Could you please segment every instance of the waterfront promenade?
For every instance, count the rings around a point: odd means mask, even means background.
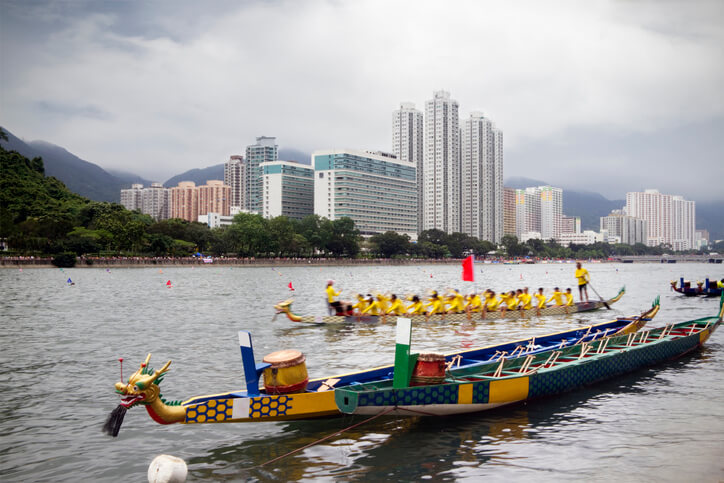
[[[307,266],[387,265],[448,264],[459,264],[463,260],[448,258],[444,259],[396,258],[389,259],[381,258],[361,258],[357,259],[341,258],[254,258],[220,257],[209,259],[194,257],[78,257],[75,268],[94,268],[168,266]],[[724,256],[720,254],[710,255],[653,255],[617,257],[604,260],[593,260],[588,262],[599,263],[710,263],[721,264]],[[52,257],[0,257],[0,268],[53,268]],[[540,263],[570,263],[574,260],[544,259],[519,259],[489,258],[484,260],[478,259],[477,263],[523,264]]]

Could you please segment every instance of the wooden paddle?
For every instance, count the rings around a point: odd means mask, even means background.
[[[610,306],[609,305],[600,295],[590,283],[590,281],[589,280],[588,284],[594,293],[598,296],[600,300],[604,305],[607,309],[611,310]]]

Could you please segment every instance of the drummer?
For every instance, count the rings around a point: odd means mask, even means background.
[[[328,280],[327,283],[326,292],[328,303],[330,313],[334,312],[339,315],[343,312],[342,303],[335,298],[341,294],[341,290],[337,292],[334,288],[334,280]]]

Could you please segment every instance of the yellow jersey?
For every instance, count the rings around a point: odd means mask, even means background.
[[[394,300],[391,305],[387,308],[386,313],[389,314],[402,315],[406,312],[406,308],[399,298]]]
[[[574,304],[574,298],[572,294],[570,293],[565,293],[566,301],[565,305],[568,306],[573,306]]]
[[[526,310],[532,308],[532,294],[522,293],[519,297],[520,302],[524,305],[523,306],[522,308]]]
[[[417,302],[413,302],[410,306],[407,307],[407,312],[411,314],[423,314],[425,313],[425,309],[424,304],[421,300]]]
[[[548,300],[549,301],[554,301],[557,306],[559,306],[563,305],[563,293],[559,291],[555,291],[552,295]]]
[[[536,292],[535,296],[538,302],[537,308],[544,308],[546,305],[547,298],[545,294],[537,293]]]
[[[585,268],[579,268],[581,269],[576,269],[575,274],[575,276],[578,280],[578,285],[583,285],[589,282],[589,278],[590,280],[589,273]]]
[[[328,285],[326,289],[326,293],[328,298],[328,303],[331,303],[330,304],[335,301],[335,297],[340,295],[342,291],[336,292],[332,285]]]

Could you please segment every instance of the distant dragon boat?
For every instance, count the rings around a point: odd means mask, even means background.
[[[481,411],[529,400],[554,395],[680,357],[701,347],[719,326],[724,314],[724,296],[719,311],[716,316],[669,324],[661,328],[607,338],[558,349],[553,349],[513,360],[502,358],[494,362],[446,371],[439,383],[426,385],[411,384],[409,354],[409,324],[403,327],[398,321],[398,352],[395,357],[395,373],[401,375],[400,379],[377,381],[338,389],[334,394],[337,407],[344,413],[368,415],[388,414],[402,416],[441,416]]]
[[[716,297],[721,296],[724,289],[722,288],[716,280],[711,280],[707,277],[703,282],[700,281],[696,283],[696,286],[692,286],[691,282],[681,277],[678,286],[675,280],[671,280],[671,288],[675,291],[686,296],[693,296]]]
[[[110,415],[103,430],[115,437],[119,432],[126,410],[138,406],[145,407],[152,419],[161,424],[181,423],[186,424],[282,421],[337,416],[341,414],[335,405],[334,390],[372,381],[383,381],[394,377],[394,371],[391,365],[340,375],[308,380],[304,356],[296,351],[280,351],[267,355],[262,363],[255,362],[250,333],[240,330],[239,339],[246,385],[246,389],[209,395],[193,397],[184,401],[168,401],[162,397],[160,385],[172,362],[169,361],[156,371],[150,367],[151,353],[129,380],[115,383],[115,390],[121,397],[121,403]],[[659,312],[658,296],[652,307],[638,316],[624,317],[585,327],[440,356],[443,363],[461,368],[470,367],[505,358],[509,360],[553,349],[588,343],[613,335],[633,333],[639,330]],[[263,373],[263,388],[259,387],[260,377]]]
[[[411,319],[413,323],[430,322],[462,322],[474,320],[522,319],[538,316],[537,309],[533,308],[528,310],[516,309],[503,310],[423,315],[406,315],[402,317]],[[289,299],[275,305],[276,314],[285,314],[289,320],[294,322],[318,324],[347,323],[359,322],[370,323],[376,323],[383,320],[394,322],[398,316],[392,315],[379,316],[373,315],[342,315],[304,316],[296,314],[291,310],[293,299]],[[620,300],[625,293],[625,287],[622,287],[616,296],[607,300],[584,302],[578,302],[571,306],[555,305],[550,305],[540,309],[540,317],[549,316],[565,315],[596,310],[609,306]]]

